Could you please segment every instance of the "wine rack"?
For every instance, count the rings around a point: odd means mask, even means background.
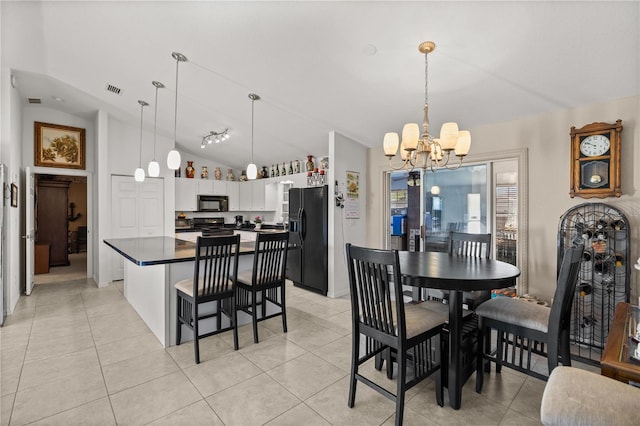
[[[561,216],[558,232],[558,268],[561,263],[561,258],[565,250],[576,243],[585,243],[572,311],[571,326],[572,358],[582,361],[598,365],[604,348],[616,306],[620,302],[630,302],[630,237],[629,222],[622,211],[603,203],[584,203],[570,209]]]

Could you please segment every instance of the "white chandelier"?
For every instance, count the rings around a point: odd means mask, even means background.
[[[442,167],[453,169],[460,167],[464,158],[469,152],[471,141],[470,131],[459,130],[456,122],[447,122],[442,125],[439,138],[435,138],[429,133],[428,102],[428,56],[435,48],[435,43],[427,40],[419,45],[418,50],[425,54],[425,98],[423,128],[422,138],[420,135],[419,125],[415,123],[408,123],[404,125],[402,132],[402,141],[400,142],[398,134],[394,132],[389,132],[384,135],[383,145],[385,154],[389,159],[390,167],[395,170],[406,169],[410,171],[417,167],[426,170],[434,171]],[[397,166],[392,165],[392,159],[397,153],[400,145],[400,155],[403,162]],[[456,165],[448,166],[452,150],[459,159]]]

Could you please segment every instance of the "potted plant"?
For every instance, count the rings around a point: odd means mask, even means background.
[[[262,220],[260,216],[256,216],[254,220],[255,225],[255,229],[257,230],[261,229]]]

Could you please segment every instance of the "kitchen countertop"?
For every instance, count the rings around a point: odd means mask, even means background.
[[[267,231],[271,232],[276,231],[284,231],[282,225],[275,225],[263,224],[261,230],[256,230],[252,227],[244,227],[238,228],[233,225],[225,225],[224,228],[227,229],[232,229],[236,231],[243,231],[252,232]],[[200,232],[204,229],[200,228],[175,228],[175,233],[182,232]]]
[[[190,242],[170,237],[145,237],[141,238],[127,238],[107,239],[103,242],[136,265],[143,266],[165,264],[191,261],[195,260],[195,244]],[[255,250],[255,242],[240,242],[240,255],[253,254]]]

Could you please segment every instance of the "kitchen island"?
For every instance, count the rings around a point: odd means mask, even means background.
[[[124,296],[165,348],[174,345],[176,336],[176,291],[173,284],[183,279],[193,278],[196,243],[169,237],[144,237],[142,238],[129,238],[107,239],[103,242],[127,259],[124,263]],[[252,270],[255,242],[245,242],[240,244],[239,262],[238,271]],[[209,327],[215,328],[215,318],[210,321],[201,321],[201,329],[205,334]],[[250,322],[250,316],[238,311],[238,324]],[[192,339],[191,329],[183,328],[182,335],[183,341]],[[213,301],[208,308],[205,303],[202,308],[215,310]],[[223,322],[227,319],[223,317]]]

